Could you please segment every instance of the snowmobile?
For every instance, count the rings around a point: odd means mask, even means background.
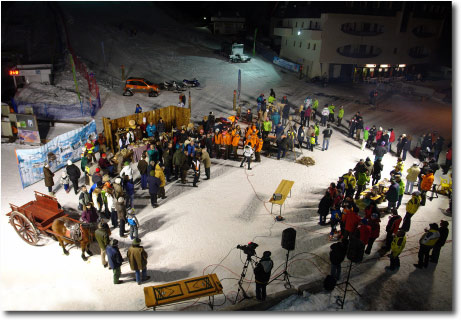
[[[171,80],[173,81],[164,81],[163,84],[163,89],[170,91],[182,91],[186,90],[186,86],[182,83]]]
[[[199,81],[195,78],[191,80],[184,79],[183,82],[183,84],[188,87],[199,87],[200,85]]]

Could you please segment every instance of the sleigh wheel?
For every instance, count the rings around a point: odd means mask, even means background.
[[[28,218],[23,214],[16,211],[12,211],[10,218],[10,223],[13,227],[18,235],[27,243],[31,245],[36,245],[39,239],[39,232]]]

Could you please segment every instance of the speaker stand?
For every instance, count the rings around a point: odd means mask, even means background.
[[[283,280],[285,283],[284,285],[286,289],[292,288],[291,282],[289,277],[290,277],[289,273],[287,271],[289,256],[289,250],[287,250],[285,265],[283,273],[279,274],[276,278],[272,279],[268,284],[269,284],[283,275],[284,276]]]
[[[347,292],[348,290],[348,286],[350,286],[355,293],[359,296],[361,297],[361,295],[353,286],[350,282],[350,277],[352,265],[353,262],[351,260],[349,265],[348,272],[348,273],[346,281],[340,283],[335,285],[338,286],[344,284],[346,284],[344,291],[344,294],[342,300],[339,297],[337,300],[338,305],[340,302],[341,306],[341,309],[343,309],[346,297]]]

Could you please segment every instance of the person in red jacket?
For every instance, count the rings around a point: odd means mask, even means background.
[[[380,253],[382,257],[386,252],[390,250],[392,241],[394,236],[395,235],[396,235],[402,220],[402,218],[398,213],[397,209],[392,209],[392,214],[389,218],[388,225],[387,223],[386,230],[386,236],[385,245],[380,249]]]
[[[367,246],[365,252],[365,254],[370,254],[374,241],[379,237],[380,231],[380,222],[381,222],[380,218],[379,213],[375,212],[376,213],[372,213],[371,218],[367,220],[369,221],[369,226],[371,227],[371,231]]]
[[[368,244],[371,234],[371,227],[368,223],[368,220],[366,219],[362,219],[357,229],[360,231],[360,240],[363,242],[364,246]]]
[[[358,216],[358,210],[354,210],[353,206],[349,206],[345,208],[344,207],[342,218],[343,224],[344,222],[344,227],[345,231],[343,237],[347,239],[357,228],[360,221],[360,216]]]
[[[390,136],[389,139],[389,143],[387,147],[388,147],[388,153],[392,152],[391,151],[391,148],[392,144],[395,140],[395,133],[392,127],[391,129],[390,127],[389,132]]]

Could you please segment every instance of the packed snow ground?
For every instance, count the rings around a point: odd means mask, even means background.
[[[283,229],[294,226],[297,230],[296,250],[289,256],[297,255],[290,263],[291,281],[295,286],[323,278],[329,271],[329,227],[318,226],[317,207],[324,190],[361,158],[372,155],[371,150],[361,151],[359,145],[334,128],[329,151],[302,152],[316,160],[316,166],[307,167],[294,163],[291,152],[280,161],[263,157],[261,163],[252,164],[253,170],[247,171],[238,167],[239,163],[212,159],[212,180],[199,182],[199,188],[174,184],[167,185],[167,199],[161,201],[159,209],[151,210],[147,191],[137,190],[135,204],[141,226],[140,237],[149,254],[148,269],[151,280],[144,285],[154,285],[215,272],[222,281],[227,300],[223,306],[229,305],[234,299],[245,256],[235,246],[253,241],[259,244],[257,254],[270,249],[275,265],[274,274],[281,273],[286,253],[279,245]],[[337,106],[344,104],[347,120],[359,109],[366,124],[396,129],[396,137],[402,133],[416,135],[437,129],[447,140],[451,140],[451,106],[433,102],[420,102],[408,97],[394,96],[381,108],[373,110],[365,103],[370,87],[358,85],[320,87],[298,80],[295,76],[257,57],[247,64],[230,64],[211,52],[220,44],[201,31],[185,30],[179,26],[166,28],[167,17],[163,16],[156,20],[155,30],[145,32],[140,27],[135,38],[130,38],[125,25],[120,32],[118,24],[108,19],[100,19],[97,6],[93,11],[82,11],[70,3],[64,6],[71,22],[71,33],[74,49],[95,72],[102,92],[103,109],[96,116],[99,131],[101,116],[120,117],[133,113],[136,102],[148,109],[177,103],[178,94],[163,91],[157,99],[142,94],[126,97],[121,96],[120,65],[126,64],[128,76],[140,76],[156,82],[174,78],[179,79],[197,77],[205,88],[192,91],[192,119],[199,120],[211,110],[217,115],[230,115],[232,108],[232,92],[237,86],[238,69],[242,69],[242,99],[252,103],[259,94],[273,88],[279,97],[287,95],[290,102],[297,106],[309,95],[317,95],[320,106],[334,101]],[[112,284],[112,272],[102,267],[99,255],[95,255],[86,262],[81,260],[79,249],[73,248],[66,257],[57,243],[46,238],[36,247],[29,246],[16,235],[5,215],[0,218],[1,248],[0,302],[3,310],[141,310],[145,307],[142,288],[133,281],[116,286]],[[392,275],[384,271],[388,258],[377,259],[376,252],[382,242],[376,243],[371,255],[353,269],[351,282],[364,296],[363,300],[350,295],[346,310],[452,310],[452,262],[453,254],[450,240],[443,249],[438,267],[425,270],[414,270],[419,236],[428,223],[439,222],[441,218],[451,221],[442,211],[448,207],[448,198],[441,196],[420,209],[414,218],[399,272]],[[2,144],[2,213],[10,212],[9,203],[21,205],[33,199],[33,190],[47,193],[42,181],[22,191],[14,153],[16,146]],[[288,300],[274,310],[312,311],[317,310],[335,310],[333,296],[323,294]],[[292,198],[288,199],[283,210],[284,222],[275,222],[267,201],[282,179],[294,180]],[[76,210],[78,197],[59,188],[57,198],[66,209]],[[200,302],[168,307],[167,310],[208,310]],[[385,155],[383,177],[387,175],[396,161],[396,157]],[[111,236],[120,240],[121,253],[125,256],[130,243],[129,239],[119,239],[116,228]],[[61,125],[50,131],[48,138],[72,129],[73,125]],[[97,54],[103,39],[105,43],[108,66],[103,68],[103,58]],[[275,282],[268,287],[268,294],[285,289],[282,282]],[[122,267],[122,280],[129,280],[133,275],[126,262]],[[124,13],[134,18],[133,25],[144,20],[138,10]],[[400,212],[403,216],[409,196],[404,196]],[[405,164],[405,170],[413,163],[414,159],[409,155]],[[248,292],[253,296],[254,284],[248,283]],[[224,296],[216,298],[216,305],[224,303]],[[83,24],[82,15],[93,23]],[[100,252],[95,242],[92,247],[93,252]],[[384,218],[381,227],[383,231],[388,218]],[[116,11],[120,7],[113,5],[110,10]],[[252,281],[251,269],[246,276]],[[56,185],[60,173],[55,174]],[[385,237],[382,230],[380,240]]]

